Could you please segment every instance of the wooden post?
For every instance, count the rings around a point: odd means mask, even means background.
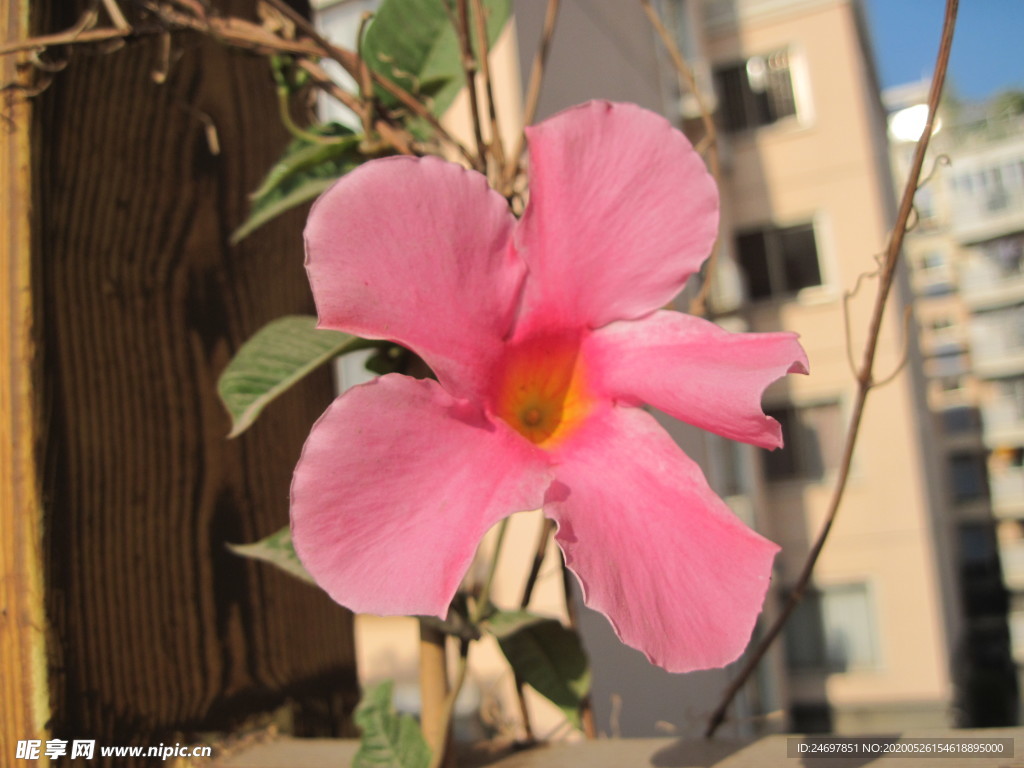
[[[282,217],[233,248],[227,238],[247,214],[248,195],[287,145],[267,60],[231,50],[197,33],[174,36],[171,66],[162,85],[153,76],[163,62],[158,38],[134,40],[117,52],[75,55],[44,93],[7,111],[14,122],[0,126],[0,287],[3,303],[0,354],[7,379],[0,388],[2,500],[0,523],[0,674],[3,748],[40,734],[46,722],[53,739],[95,739],[98,745],[151,745],[194,732],[224,731],[290,702],[298,736],[344,733],[358,694],[351,615],[318,590],[228,551],[226,543],[254,541],[287,525],[289,479],[309,428],[333,396],[330,374],[323,370],[273,405],[247,434],[228,442],[229,421],[216,395],[216,379],[238,347],[264,324],[280,316],[314,310],[303,268],[303,210]],[[49,0],[31,3],[35,33],[69,29],[89,3]],[[0,10],[0,40],[28,35],[28,0],[17,0]],[[218,0],[221,13],[255,18],[256,0]],[[12,58],[0,60],[9,81]]]
[[[41,547],[41,513],[36,455],[39,432],[39,415],[34,397],[37,351],[33,329],[33,301],[31,273],[31,238],[30,105],[24,102],[0,103],[0,370],[4,371],[0,386],[0,712],[0,744],[6,752],[0,762],[12,761],[17,740],[42,739],[49,714],[44,649],[46,623],[43,610]],[[21,37],[28,32],[28,0],[13,0],[0,6],[0,41]],[[0,83],[14,81],[15,73],[12,59],[0,59]]]

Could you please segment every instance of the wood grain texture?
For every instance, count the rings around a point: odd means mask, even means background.
[[[45,623],[41,582],[42,566],[40,547],[41,513],[36,455],[38,427],[35,393],[35,344],[32,325],[33,300],[31,279],[30,158],[31,106],[25,100],[0,101],[0,370],[4,371],[0,387],[0,714],[0,743],[5,751],[0,762],[13,758],[16,741],[42,737],[48,716],[45,659]],[[27,0],[0,4],[0,41],[27,35]],[[0,59],[0,84],[15,79],[13,59]]]
[[[289,478],[309,428],[332,396],[329,374],[313,377],[273,405],[246,435],[228,442],[229,421],[216,396],[216,379],[242,341],[279,315],[313,311],[302,263],[302,211],[285,216],[232,249],[226,240],[246,214],[246,198],[285,146],[268,65],[258,57],[229,51],[197,35],[174,38],[176,61],[164,86],[151,79],[159,60],[156,40],[134,41],[114,55],[78,55],[37,103],[37,316],[43,347],[45,428],[44,436],[46,607],[53,630],[50,658],[55,736],[95,738],[99,744],[154,743],[173,731],[226,729],[250,715],[295,699],[297,732],[329,734],[343,728],[356,694],[351,616],[315,589],[226,551],[225,542],[252,542],[286,525]],[[41,28],[58,29],[73,22],[76,3],[42,2]],[[222,12],[254,17],[255,0],[218,2]],[[220,154],[207,141],[207,124],[216,128]]]

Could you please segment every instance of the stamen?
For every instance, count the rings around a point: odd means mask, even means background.
[[[529,427],[536,427],[542,422],[542,413],[540,409],[536,407],[532,407],[522,413],[522,420],[524,424]]]

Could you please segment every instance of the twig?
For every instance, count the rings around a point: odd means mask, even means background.
[[[907,306],[904,310],[903,327],[904,331],[903,346],[898,362],[891,373],[881,378],[875,377],[872,382],[872,388],[876,389],[886,385],[895,379],[904,368],[909,360],[910,348],[911,321],[913,315],[911,306]]]
[[[550,537],[555,525],[554,521],[543,516],[541,529],[539,533],[531,566],[524,587],[520,603],[520,610],[528,608],[538,576],[546,554]],[[523,724],[526,741],[533,742],[535,737],[525,697],[525,683],[519,674],[515,672],[515,687]]]
[[[432,744],[433,753],[429,768],[440,768],[443,764],[450,736],[455,703],[465,681],[470,643],[466,638],[460,641],[460,651],[455,680],[440,710],[440,719],[446,726],[442,735],[443,739],[435,749]],[[477,627],[490,606],[490,595],[497,569],[499,557],[508,527],[509,518],[505,517],[499,524],[493,551],[483,585],[470,612],[469,621],[470,626]]]
[[[928,100],[929,112],[924,130],[917,144],[911,167],[903,192],[896,222],[889,240],[881,273],[862,363],[857,376],[857,390],[836,483],[825,520],[794,587],[782,610],[725,692],[721,701],[709,720],[704,736],[711,737],[724,720],[728,706],[754,670],[800,601],[808,585],[816,563],[835,520],[847,482],[867,396],[874,385],[873,367],[886,305],[892,286],[906,228],[912,207],[945,80],[956,20],[959,0],[947,0],[941,40]]]
[[[548,0],[541,40],[532,65],[524,111],[523,126],[532,124],[536,115],[546,63],[558,15],[560,0]],[[525,145],[525,133],[520,133],[513,151],[508,158],[505,169],[505,184],[510,186],[518,174],[521,160]]]
[[[320,66],[307,59],[298,59],[296,64],[311,75],[318,86],[333,97],[353,110],[356,114],[360,114],[361,106],[356,97],[339,87]],[[408,155],[416,155],[412,145],[412,137],[406,132],[382,120],[377,120],[373,127],[376,133],[380,135],[382,139],[401,153]],[[367,154],[371,154],[380,148],[375,146],[370,146],[365,149]],[[367,142],[371,141],[368,135]]]
[[[360,94],[360,99],[364,106],[362,112],[359,116],[366,136],[370,136],[373,130],[373,120],[376,109],[376,99],[369,68],[366,62],[363,52],[364,37],[366,28],[372,17],[370,13],[363,13],[360,19],[360,23],[357,35],[357,53],[359,61],[359,76],[357,80]]]
[[[485,11],[482,0],[473,0],[473,11],[476,30],[478,58],[488,105],[488,115],[490,127],[489,159],[493,161],[493,181],[501,184],[505,159],[503,142],[500,132],[489,59],[490,54]],[[492,166],[488,165],[488,176],[491,177]]]
[[[698,85],[692,69],[684,59],[675,41],[649,0],[640,0],[648,19],[667,50],[679,78],[693,95],[698,105],[704,133],[700,143],[702,153],[706,150],[709,169],[717,187],[721,187],[721,174],[719,148],[716,128],[711,110]],[[708,296],[710,291],[720,248],[720,237],[717,237],[704,266],[704,276],[700,290],[689,306],[689,314],[702,315],[706,313]]]
[[[483,138],[478,96],[476,84],[477,64],[472,47],[469,25],[467,0],[457,0],[456,33],[460,44],[461,54],[461,62],[464,73],[470,104],[473,130],[476,148],[476,154],[473,164],[478,171],[484,171],[486,167],[486,160],[485,143]]]
[[[420,654],[419,675],[421,706],[421,728],[424,738],[434,754],[438,757],[437,766],[443,765],[451,724],[451,718],[445,714],[447,702],[450,692],[447,674],[446,635],[440,630],[421,620],[419,625],[420,631]]]
[[[548,543],[555,526],[554,521],[544,516],[542,526],[538,536],[535,548],[533,561],[525,583],[520,605],[520,609],[526,609],[531,601],[534,588],[548,547]]]
[[[569,627],[578,632],[579,626],[579,619],[577,606],[572,596],[572,581],[574,577],[571,573],[562,557],[561,566],[563,591]],[[592,740],[597,738],[597,732],[591,697],[589,693],[581,700],[579,711],[583,733],[587,739]]]
[[[112,22],[117,29],[124,31],[129,30],[131,27],[120,8],[116,0],[103,0],[103,4],[106,11]]]

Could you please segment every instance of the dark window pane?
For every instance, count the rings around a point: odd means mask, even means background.
[[[787,52],[783,50],[763,56],[756,56],[744,61],[715,68],[714,79],[720,105],[719,114],[724,130],[732,132],[764,126],[786,117],[795,115],[796,110]]]
[[[808,224],[778,230],[779,249],[784,263],[787,290],[793,292],[808,287],[821,285],[821,277],[813,225]]]
[[[745,72],[741,66],[732,66],[716,71],[715,76],[716,87],[720,101],[720,111],[723,127],[726,131],[734,132],[747,127],[744,93],[747,87]]]
[[[748,294],[753,299],[767,298],[772,295],[772,290],[765,233],[760,231],[741,235],[737,239],[737,253],[739,264],[746,277]]]
[[[877,645],[873,607],[865,584],[849,584],[829,587],[822,590],[809,591],[795,610],[786,629],[786,650],[788,663],[795,669],[841,672],[857,669],[871,668],[877,665]]]
[[[768,483],[787,480],[821,480],[828,471],[836,468],[839,462],[843,429],[838,403],[832,402],[797,408],[789,407],[765,410],[766,415],[776,419],[781,425],[784,442],[784,448],[768,452],[764,456],[765,477]]]
[[[953,495],[955,500],[959,502],[981,498],[987,494],[986,469],[984,459],[978,454],[955,454],[950,457],[949,464]]]
[[[968,407],[957,407],[946,410],[942,412],[942,418],[943,430],[947,433],[959,433],[971,431],[979,427],[979,417],[976,409]]]
[[[785,228],[766,227],[741,234],[736,239],[737,261],[746,277],[748,295],[752,300],[795,293],[805,288],[820,285],[822,281],[813,225],[809,223]]]
[[[774,482],[783,480],[794,479],[800,476],[800,451],[796,435],[798,423],[794,409],[789,408],[764,411],[767,415],[777,420],[781,426],[785,444],[784,448],[767,452],[764,456],[764,466],[765,476],[768,482]]]

